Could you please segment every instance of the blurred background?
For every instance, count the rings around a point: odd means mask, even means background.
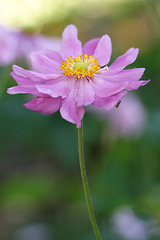
[[[143,79],[152,79],[150,83],[124,98],[118,109],[107,112],[94,108],[87,108],[84,120],[84,137],[86,162],[92,199],[98,224],[104,240],[160,240],[160,89],[160,67],[159,63],[160,51],[160,0],[154,0],[59,0],[0,0],[0,139],[0,240],[84,240],[95,239],[89,220],[84,198],[79,167],[77,148],[77,128],[61,118],[59,112],[48,116],[25,109],[22,105],[31,98],[27,95],[7,95],[6,89],[16,84],[10,75],[13,63],[29,69],[28,55],[32,51],[49,48],[54,49],[59,48],[59,40],[63,30],[67,25],[72,23],[76,25],[79,31],[79,39],[84,43],[94,37],[100,37],[106,33],[112,38],[113,50],[111,62],[131,47],[137,47],[141,50],[138,58],[131,67],[145,67],[146,69]]]

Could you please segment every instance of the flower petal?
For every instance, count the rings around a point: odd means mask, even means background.
[[[16,75],[24,77],[28,77],[29,78],[33,81],[39,83],[39,81],[45,80],[49,80],[52,79],[52,80],[57,78],[62,75],[60,74],[53,73],[51,74],[46,74],[34,72],[35,71],[26,70],[22,68],[15,65],[13,65],[13,70]]]
[[[109,68],[108,74],[109,73],[116,73],[122,70],[128,65],[132,64],[136,59],[138,55],[139,51],[139,49],[137,48],[130,48],[129,50],[122,55],[117,58],[111,65]]]
[[[91,84],[94,89],[97,96],[102,97],[108,97],[117,93],[125,89],[128,84],[127,80],[126,82],[114,82],[106,81],[102,79],[98,78],[95,78],[92,82],[91,80]]]
[[[140,86],[144,86],[145,85],[149,82],[150,82],[150,80],[144,81],[145,80],[141,81],[135,81],[137,82],[134,81],[130,82],[126,88],[127,91],[137,90]]]
[[[120,72],[116,73],[112,75],[106,75],[110,72],[108,71],[105,73],[103,73],[103,72],[98,75],[98,77],[106,81],[115,82],[134,81],[138,81],[142,76],[145,70],[145,68],[132,68],[134,69],[123,70]]]
[[[41,80],[39,76],[34,72],[32,71],[26,70],[18,66],[14,65],[13,66],[13,71],[17,76],[24,77],[32,77],[32,80],[35,81],[39,82]]]
[[[103,98],[96,96],[95,100],[92,104],[97,107],[102,107],[106,109],[106,110],[110,110],[112,108],[120,101],[122,97],[126,95],[127,91],[122,91],[124,92],[121,92],[106,98]]]
[[[101,38],[96,38],[94,39],[93,39],[84,44],[83,48],[82,52],[83,50],[83,54],[88,54],[90,56],[94,54],[95,48],[96,48],[98,43],[100,39]]]
[[[31,110],[45,114],[50,114],[55,112],[58,111],[61,106],[62,102],[62,99],[59,97],[60,98],[43,97],[37,97],[35,98],[31,101],[23,105],[27,108]]]
[[[16,75],[22,77],[26,78],[26,77],[30,79],[32,81],[36,83],[43,82],[45,82],[47,80],[51,80],[56,79],[62,75],[63,74],[55,74],[57,73],[47,74],[39,73],[32,71],[26,70],[22,68],[15,65],[13,65],[13,70]]]
[[[64,77],[57,78],[55,82],[55,79],[53,82],[52,80],[47,82],[43,84],[37,84],[36,87],[38,91],[42,93],[47,94],[52,97],[57,97],[61,96],[63,98],[67,97],[75,81],[74,79],[67,77],[64,76]]]
[[[36,95],[38,95],[38,92],[35,86],[35,83],[28,78],[23,77],[16,75],[13,71],[11,74],[14,79],[18,84],[18,86],[12,87],[7,89],[7,93],[10,94],[24,93],[28,93]],[[41,84],[41,81],[40,82]]]
[[[40,51],[42,54],[55,61],[61,64],[61,63],[63,60],[61,56],[58,52],[54,51]]]
[[[82,47],[81,43],[78,39],[78,33],[77,29],[73,24],[69,25],[65,28],[63,33],[62,36],[61,51],[61,55],[64,60],[65,60],[71,56],[73,57],[71,58],[76,58],[77,55],[81,55],[82,53]]]
[[[35,52],[30,54],[31,63],[34,70],[35,71],[37,71],[41,73],[47,73],[45,74],[52,73],[60,73],[60,64],[56,61],[53,60],[42,54],[37,52],[37,53]]]
[[[93,56],[95,58],[98,60],[98,64],[103,65],[107,65],[110,60],[111,55],[112,51],[112,45],[110,37],[108,35],[104,35],[99,41],[95,49]]]
[[[76,98],[77,106],[85,106],[90,104],[94,101],[95,97],[95,91],[93,87],[91,85],[86,78],[84,78],[79,80],[79,87],[78,89]]]
[[[72,123],[77,124],[77,127],[80,128],[81,126],[81,121],[85,112],[84,108],[82,107],[77,107],[77,104],[75,100],[78,88],[78,84],[75,82],[74,86],[73,86],[71,91],[67,98],[64,99],[62,103],[62,107],[61,107],[60,111],[62,118],[63,118],[68,121]]]
[[[7,91],[8,94],[16,94],[27,93],[35,95],[38,95],[38,91],[31,87],[29,88],[28,86],[28,88],[21,86],[13,86],[15,87],[8,88]]]
[[[32,86],[36,84],[31,80],[31,79],[27,77],[23,77],[16,74],[14,73],[16,72],[11,72],[11,74],[10,74],[17,83],[17,84],[22,86],[23,85],[32,85]],[[42,81],[39,81],[40,84]]]

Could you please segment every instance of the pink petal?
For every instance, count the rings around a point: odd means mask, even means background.
[[[24,93],[28,93],[36,95],[38,95],[38,92],[33,81],[32,81],[28,78],[26,76],[26,78],[16,75],[13,71],[11,74],[14,79],[18,84],[19,86],[12,87],[7,90],[7,93],[11,94]]]
[[[81,55],[82,53],[82,48],[81,43],[78,39],[78,33],[77,29],[73,24],[69,25],[65,28],[63,33],[62,36],[61,51],[61,55],[64,60],[65,60],[71,56],[74,58],[76,58],[77,55]]]
[[[37,84],[36,87],[39,92],[50,95],[52,97],[57,97],[61,96],[63,98],[67,97],[75,81],[73,78],[65,77],[66,76],[58,78],[56,81],[48,81],[47,83],[41,84]]]
[[[112,75],[106,75],[110,72],[108,71],[104,74],[105,73],[101,73],[97,76],[100,78],[101,78],[106,81],[116,82],[133,81],[138,81],[142,76],[145,70],[145,68],[132,68],[134,69],[123,70],[120,72],[116,73]]]
[[[88,54],[90,56],[94,54],[95,48],[96,48],[98,43],[100,39],[101,38],[96,38],[94,39],[93,39],[84,44],[83,49],[83,54]]]
[[[97,78],[95,78],[92,82],[91,80],[91,84],[94,89],[97,96],[102,97],[108,97],[117,93],[125,89],[128,84],[128,82],[113,82],[105,81],[101,79]]]
[[[8,94],[16,94],[27,93],[35,95],[38,95],[38,91],[34,88],[30,87],[17,86],[13,86],[15,87],[8,88],[7,91]]]
[[[27,108],[31,110],[45,114],[50,114],[55,112],[58,111],[61,106],[62,100],[59,96],[59,98],[43,97],[37,97],[35,98],[31,101],[23,105]]]
[[[96,96],[95,100],[92,104],[97,107],[102,107],[106,109],[106,110],[110,110],[112,108],[120,101],[122,97],[126,95],[127,92],[125,91],[118,93],[109,97],[105,98],[98,97]]]
[[[99,64],[102,65],[107,65],[110,60],[111,55],[112,51],[112,45],[110,37],[108,35],[104,35],[99,41],[96,47],[94,52],[93,57],[97,59]]]
[[[94,89],[90,84],[86,78],[85,78],[78,80],[79,82],[79,87],[77,93],[76,100],[78,108],[80,106],[85,106],[90,104],[94,101],[95,97],[95,93]]]
[[[63,60],[61,56],[58,52],[52,51],[41,51],[42,54],[55,61],[61,64],[61,63]]]
[[[60,64],[56,61],[55,61],[40,53],[38,53],[34,52],[36,53],[31,53],[30,55],[32,67],[33,67],[34,71],[37,71],[41,73],[47,73],[45,74],[52,73],[60,73]]]
[[[32,80],[35,81],[39,82],[41,80],[39,76],[38,77],[36,73],[32,71],[26,70],[18,66],[14,65],[13,66],[13,70],[15,74],[21,77],[32,77]]]
[[[55,73],[49,74],[45,74],[34,72],[35,71],[26,70],[22,68],[15,65],[13,65],[13,70],[16,75],[23,77],[27,77],[31,79],[32,81],[37,82],[38,82],[42,80],[56,79],[58,77],[62,75],[60,74],[53,74]]]
[[[22,86],[23,85],[30,85],[34,86],[35,85],[35,81],[34,83],[30,78],[26,77],[24,77],[17,75],[13,72],[10,74],[17,83],[17,84]],[[39,83],[42,83],[44,81],[40,79]]]
[[[126,86],[126,90],[130,91],[135,90],[137,90],[140,86],[144,86],[145,85],[149,82],[151,81],[149,80],[145,81],[135,81],[137,82],[134,81],[129,83],[127,87]]]
[[[109,73],[116,73],[122,70],[128,65],[133,63],[136,59],[138,55],[139,51],[139,49],[137,48],[130,48],[129,50],[122,55],[117,58],[111,65],[109,68],[108,74]]]
[[[63,118],[68,121],[72,123],[77,124],[77,127],[80,128],[81,126],[81,121],[85,112],[84,108],[82,107],[77,107],[76,101],[75,101],[78,88],[78,84],[75,82],[74,86],[73,86],[71,91],[67,98],[64,99],[62,103],[62,107],[61,107],[60,111],[62,118]]]

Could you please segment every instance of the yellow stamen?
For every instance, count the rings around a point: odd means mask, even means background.
[[[93,56],[90,56],[86,54],[83,57],[83,53],[81,56],[77,55],[77,57],[73,59],[71,55],[69,59],[68,57],[64,63],[63,61],[60,67],[60,71],[61,70],[65,71],[62,73],[67,76],[73,76],[76,80],[80,78],[88,77],[92,77],[94,73],[95,74],[100,72],[100,66],[97,59],[93,58]]]

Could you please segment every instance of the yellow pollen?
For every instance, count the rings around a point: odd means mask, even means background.
[[[93,58],[93,56],[90,56],[86,54],[83,57],[83,53],[81,56],[77,55],[77,57],[73,59],[71,55],[69,59],[68,57],[64,63],[63,61],[60,67],[60,71],[61,70],[65,71],[62,73],[67,76],[73,76],[75,79],[76,80],[80,78],[88,77],[92,77],[94,75],[92,74],[100,73],[100,66],[97,59]]]

